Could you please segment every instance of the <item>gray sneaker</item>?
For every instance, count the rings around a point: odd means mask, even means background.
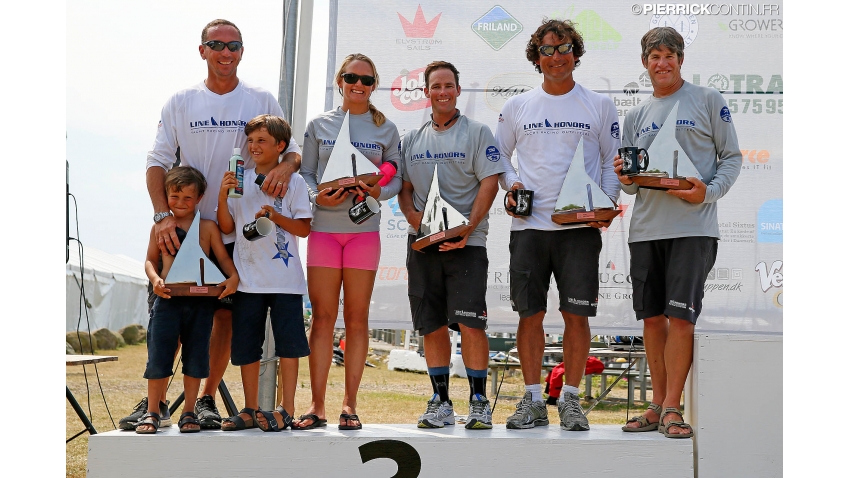
[[[426,412],[418,418],[418,428],[441,428],[447,425],[455,425],[455,419],[452,402],[449,400],[441,403],[438,394],[434,394],[427,404]]]
[[[532,401],[531,396],[531,392],[526,392],[521,400],[516,406],[516,412],[507,418],[506,425],[508,429],[526,429],[541,426],[549,426],[548,411],[544,401]]]
[[[486,397],[477,394],[470,400],[469,409],[469,414],[466,421],[465,428],[468,429],[492,429],[492,416],[489,401]]]
[[[195,412],[201,425],[201,429],[220,429],[222,419],[217,409],[214,398],[209,395],[204,395],[196,400],[195,408]]]
[[[134,430],[137,422],[147,413],[148,403],[147,397],[144,397],[134,408],[133,412],[119,421],[119,428],[122,430]],[[168,410],[168,403],[160,402],[160,416],[161,418],[159,428],[170,427],[172,424],[171,416]]]
[[[579,399],[577,395],[569,393],[565,393],[566,400],[559,400],[558,405],[558,410],[560,418],[560,425],[562,429],[570,431],[586,431],[590,429],[589,424],[584,412],[579,403]]]

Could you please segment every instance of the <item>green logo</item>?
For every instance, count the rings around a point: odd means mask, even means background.
[[[522,24],[518,21],[503,8],[497,5],[477,20],[473,22],[472,29],[477,35],[495,50],[500,49],[523,30]]]
[[[588,51],[593,50],[610,50],[619,48],[619,45],[622,40],[622,36],[598,14],[591,10],[583,10],[574,17],[571,17],[575,7],[572,7],[567,11],[554,12],[549,18],[566,19],[572,19],[584,39],[585,47]]]

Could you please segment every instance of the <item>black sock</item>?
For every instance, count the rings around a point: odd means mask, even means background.
[[[449,374],[438,374],[436,375],[429,375],[432,385],[434,393],[438,394],[442,402],[449,401],[449,393],[448,389],[449,383]]]
[[[477,394],[481,395],[482,397],[486,397],[486,382],[487,378],[486,375],[482,377],[475,377],[468,375],[467,377],[469,382],[470,388],[470,401],[474,395]]]

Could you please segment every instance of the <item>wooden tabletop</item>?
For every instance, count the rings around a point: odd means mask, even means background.
[[[92,364],[111,361],[117,361],[119,357],[115,356],[107,356],[85,355],[66,355],[66,366]]]

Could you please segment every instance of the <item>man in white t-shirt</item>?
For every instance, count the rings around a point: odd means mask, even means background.
[[[520,188],[535,191],[531,216],[513,216],[510,241],[510,292],[512,307],[520,316],[517,334],[517,345],[526,387],[526,392],[515,413],[507,418],[507,428],[524,429],[548,425],[548,414],[541,390],[540,379],[545,337],[543,327],[550,278],[554,274],[560,298],[560,311],[565,323],[563,347],[565,382],[558,405],[561,427],[570,431],[589,430],[589,424],[578,401],[578,385],[584,373],[590,342],[589,316],[595,316],[598,300],[598,259],[602,244],[599,228],[611,223],[593,222],[584,225],[562,226],[551,221],[551,215],[579,142],[583,140],[584,163],[587,173],[614,202],[619,196],[619,183],[612,166],[620,143],[617,111],[611,99],[576,84],[572,74],[585,51],[582,38],[571,21],[547,20],[532,34],[526,49],[526,57],[544,77],[541,87],[510,98],[503,107],[495,133],[498,148],[507,163],[516,150],[518,172],[510,168],[500,180],[503,187],[512,191]],[[509,193],[508,206],[515,206],[513,195]]]
[[[237,77],[237,69],[244,51],[240,29],[230,21],[219,19],[208,23],[202,31],[199,52],[202,59],[206,61],[208,74],[204,82],[173,94],[163,108],[154,145],[147,157],[146,182],[154,209],[155,234],[162,254],[176,254],[179,244],[175,222],[169,213],[164,186],[164,174],[178,161],[183,165],[195,167],[203,173],[211,191],[217,191],[235,147],[247,152],[244,125],[259,114],[283,115],[276,98],[266,90],[248,85]],[[221,418],[215,404],[215,394],[229,361],[232,330],[230,304],[223,304],[215,313],[210,348],[210,372],[196,405],[196,410],[203,428],[220,428]],[[295,141],[291,141],[279,165],[266,176],[262,189],[271,196],[281,197],[285,194],[290,175],[300,168],[300,150]],[[200,201],[199,210],[203,219],[216,220],[216,195],[208,194]],[[223,239],[232,257],[235,234],[223,235]],[[254,166],[249,154],[243,154],[246,169]],[[132,422],[131,416],[121,420],[129,426]]]

